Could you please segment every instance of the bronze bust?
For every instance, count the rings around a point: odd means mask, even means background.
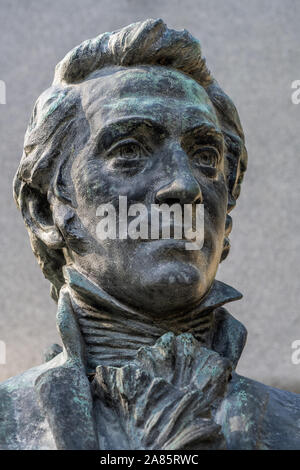
[[[235,106],[215,80],[206,65],[199,42],[186,31],[173,31],[161,19],[132,24],[118,31],[103,34],[76,47],[57,65],[52,86],[41,95],[36,104],[25,136],[24,151],[14,183],[14,194],[29,233],[32,247],[45,276],[51,282],[51,295],[58,304],[57,323],[64,349],[50,352],[46,363],[0,384],[0,449],[295,449],[300,448],[300,396],[279,390],[240,376],[234,370],[246,341],[246,328],[226,311],[223,304],[242,298],[238,291],[215,279],[219,263],[228,255],[232,220],[229,214],[236,204],[247,163],[243,132]],[[99,239],[97,235],[98,207],[110,203],[120,225],[120,197],[126,197],[128,205],[137,204],[149,210],[152,205],[204,207],[204,234],[201,249],[186,249],[189,239],[179,240],[175,236],[150,238],[116,236]]]

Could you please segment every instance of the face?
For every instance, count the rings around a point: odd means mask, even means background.
[[[122,301],[154,316],[161,315],[194,307],[206,293],[213,282],[222,253],[227,203],[227,191],[224,174],[223,139],[213,107],[204,89],[188,76],[165,67],[137,67],[108,69],[80,85],[83,110],[89,125],[89,137],[86,146],[76,155],[72,164],[71,175],[77,214],[92,248],[88,254],[69,253],[71,262],[109,293]],[[119,196],[126,196],[128,207],[135,203],[142,203],[151,214],[151,204],[194,204],[204,204],[204,242],[201,250],[188,250],[182,240],[171,239],[133,239],[129,237],[101,240],[96,236],[96,229],[100,219],[96,214],[98,207],[105,203],[114,204],[118,221]]]

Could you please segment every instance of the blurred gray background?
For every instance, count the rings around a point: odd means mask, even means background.
[[[234,228],[231,236],[232,248],[230,256],[220,268],[218,278],[232,285],[244,293],[244,299],[232,305],[228,309],[248,328],[248,342],[238,368],[240,373],[271,385],[300,393],[300,366],[291,363],[291,343],[300,337],[300,314],[299,310],[300,290],[300,166],[299,162],[300,136],[299,128],[300,106],[291,103],[291,82],[300,78],[300,0],[294,0],[150,0],[0,0],[1,31],[0,79],[5,81],[7,88],[7,105],[0,104],[1,126],[0,153],[1,157],[0,186],[1,195],[0,292],[0,340],[5,341],[7,348],[7,364],[0,366],[0,381],[42,362],[43,350],[54,342],[59,342],[55,326],[55,303],[50,299],[48,282],[44,280],[31,250],[26,230],[12,198],[12,182],[22,151],[23,136],[35,101],[39,94],[51,84],[55,64],[75,45],[104,31],[112,31],[135,21],[160,17],[171,27],[178,29],[186,28],[200,40],[210,69],[237,106],[245,132],[249,158],[249,166],[237,207],[233,213]]]

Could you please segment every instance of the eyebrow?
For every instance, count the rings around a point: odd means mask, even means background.
[[[103,126],[98,134],[97,139],[98,145],[101,144],[106,148],[110,146],[116,137],[113,133],[117,132],[119,137],[123,135],[125,136],[133,130],[144,125],[155,132],[161,134],[168,135],[169,133],[165,127],[154,120],[150,118],[143,116],[128,116],[115,120],[110,121]],[[124,125],[129,125],[129,128],[122,130]]]
[[[166,127],[154,120],[146,116],[133,115],[109,121],[102,127],[97,137],[97,146],[101,145],[106,150],[111,146],[115,139],[124,137],[142,125],[146,125],[154,132],[167,137],[170,135]],[[196,134],[202,138],[208,143],[211,142],[216,145],[220,152],[224,149],[224,137],[222,133],[214,124],[205,122],[198,122],[183,132],[182,139],[184,139],[192,134]],[[130,126],[122,131],[123,125],[128,125]],[[114,135],[116,133],[119,135]]]
[[[190,128],[186,129],[183,135],[183,139],[191,135],[196,134],[204,139],[208,142],[212,141],[216,145],[218,146],[220,151],[222,151],[224,147],[224,137],[222,131],[216,128],[214,124],[204,123],[199,123],[194,125]]]

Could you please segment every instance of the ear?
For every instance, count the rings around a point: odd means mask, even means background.
[[[53,220],[52,212],[46,194],[43,194],[38,190],[28,186],[27,184],[21,183],[19,195],[20,208],[26,225],[28,229],[49,248],[57,250],[65,247],[65,242],[63,237]]]

